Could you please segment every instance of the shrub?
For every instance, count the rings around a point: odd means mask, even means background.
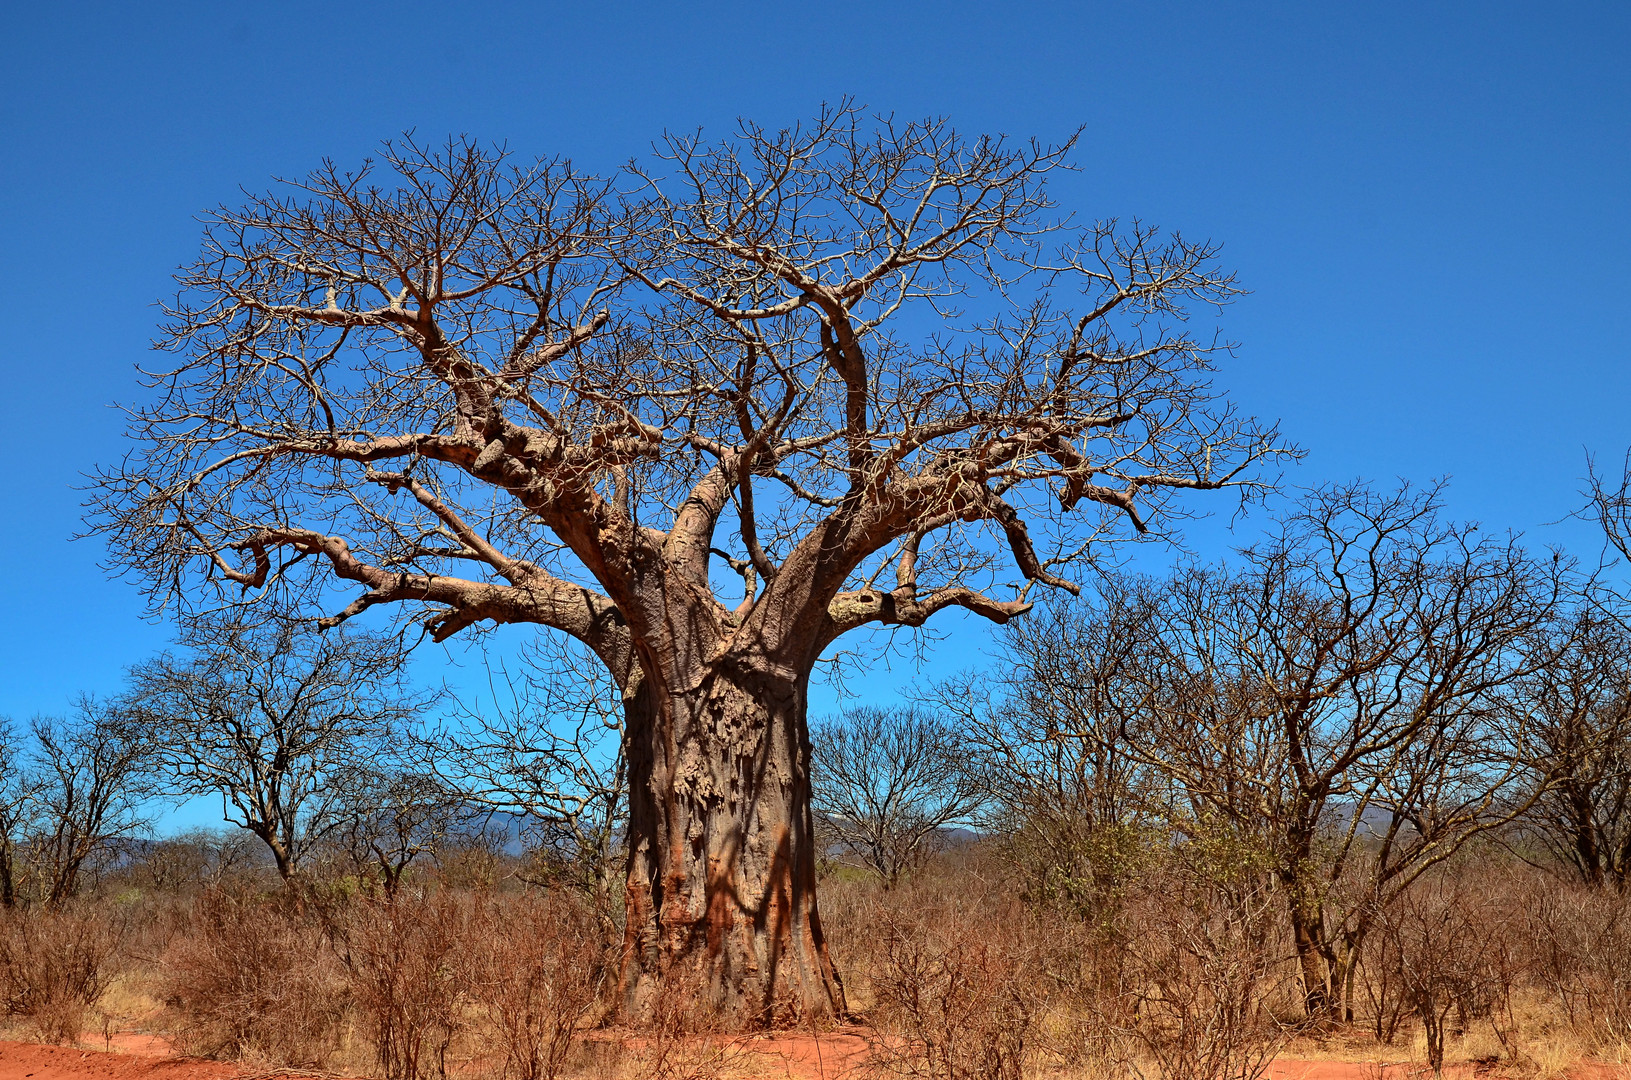
[[[501,905],[490,902],[483,907],[473,946],[474,969],[471,989],[504,1053],[506,1075],[525,1080],[554,1080],[570,1054],[576,1029],[596,1004],[599,973],[604,969],[593,943],[599,939],[594,919],[587,906],[561,893],[527,893]]]
[[[1491,1018],[1507,1004],[1514,978],[1508,897],[1503,894],[1503,882],[1486,875],[1474,880],[1446,871],[1421,879],[1381,912],[1376,931],[1381,941],[1369,960],[1375,985],[1392,989],[1393,1002],[1380,995],[1377,1028],[1386,1031],[1388,1014],[1409,1011],[1420,1022],[1426,1044],[1428,1063],[1436,1075],[1443,1072],[1446,1030],[1453,1011],[1462,1030],[1471,1018]],[[1495,1023],[1496,1034],[1505,1046],[1507,1037]]]
[[[881,955],[871,983],[881,1019],[892,1026],[900,1038],[877,1040],[872,1061],[878,1070],[941,1080],[1018,1080],[1034,1051],[1043,1004],[1034,936],[1026,933],[1027,915],[1017,903],[991,904],[955,898],[930,898],[919,893],[897,906],[880,908]]]
[[[1528,943],[1526,966],[1537,986],[1561,1008],[1575,1032],[1589,1044],[1600,1049],[1612,1049],[1631,1041],[1631,895],[1606,889],[1552,884],[1537,891],[1528,905],[1523,937]]]
[[[275,1065],[322,1065],[338,1047],[347,1005],[346,988],[324,933],[315,921],[282,896],[268,898],[233,889],[217,888],[204,891],[193,904],[189,924],[175,936],[163,960],[163,993],[173,1016],[178,1045],[197,1056],[262,1060]]]
[[[100,1001],[117,969],[124,920],[116,913],[76,903],[61,908],[11,912],[0,925],[0,994],[7,1015],[27,1018],[43,1040],[59,1043],[76,1042],[85,1028],[87,1013]]]
[[[1127,1031],[1152,1057],[1163,1080],[1258,1080],[1288,1034],[1269,1012],[1268,1001],[1276,985],[1275,912],[1279,900],[1266,882],[1248,872],[1222,875],[1215,868],[1175,867],[1142,880],[1137,897],[1129,904],[1124,958],[1130,1005]]]
[[[399,893],[388,898],[359,900],[340,916],[337,931],[358,1017],[386,1080],[419,1080],[432,1075],[446,1078],[448,1050],[464,1026],[464,994],[471,981],[472,936],[469,930],[469,907],[448,889],[430,895]]]

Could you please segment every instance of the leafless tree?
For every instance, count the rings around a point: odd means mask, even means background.
[[[407,767],[357,763],[333,779],[340,789],[339,805],[329,814],[334,822],[332,834],[365,882],[375,879],[388,898],[395,896],[409,867],[422,856],[434,854],[458,825],[467,808],[462,800],[435,776]]]
[[[588,898],[608,956],[621,930],[615,910],[616,876],[624,857],[628,779],[622,732],[624,713],[618,687],[583,648],[570,640],[541,639],[520,650],[513,669],[490,664],[487,700],[461,702],[452,722],[421,740],[425,767],[469,809],[519,822],[536,861],[533,880],[546,885],[564,884]]]
[[[226,879],[253,869],[259,856],[255,839],[238,830],[194,829],[156,841],[143,850],[134,869],[146,886],[165,892],[179,892],[189,888],[218,885]]]
[[[856,707],[811,728],[814,807],[839,845],[891,887],[938,850],[946,828],[968,824],[981,802],[983,786],[957,723],[920,705],[897,708]]]
[[[409,690],[401,672],[401,646],[395,638],[356,631],[319,635],[283,623],[254,627],[217,620],[198,621],[184,637],[185,653],[166,653],[131,669],[125,706],[160,752],[178,794],[220,796],[226,821],[250,832],[265,844],[281,877],[287,881],[299,870],[314,840],[345,821],[347,779],[355,770],[378,768],[392,731],[409,723],[426,704],[426,695]]]
[[[1631,450],[1627,451],[1620,476],[1616,478],[1599,470],[1594,459],[1588,460],[1587,499],[1585,514],[1597,521],[1609,546],[1627,560],[1631,560]]]
[[[1611,883],[1623,889],[1631,878],[1631,630],[1617,601],[1594,589],[1559,619],[1536,645],[1542,661],[1508,693],[1512,746],[1529,777],[1523,797],[1531,805],[1523,817],[1522,840],[1538,840],[1549,853],[1591,885]]]
[[[1435,492],[1378,493],[1360,485],[1311,492],[1270,540],[1242,552],[1242,567],[1191,567],[1164,581],[1134,581],[1107,595],[1116,619],[1140,642],[1135,677],[1116,688],[1117,708],[1134,712],[1125,749],[1171,783],[1175,823],[1221,821],[1239,835],[1255,835],[1271,853],[1288,909],[1310,1015],[1341,1015],[1351,1009],[1354,963],[1376,914],[1428,869],[1448,858],[1472,837],[1510,821],[1519,808],[1504,799],[1514,772],[1500,741],[1501,694],[1535,662],[1526,642],[1552,616],[1566,564],[1531,558],[1515,541],[1440,520]],[[1072,688],[1083,686],[1094,665],[1043,665],[1026,653],[1024,663]],[[1106,617],[1103,604],[1082,610],[1083,633],[1060,635],[1062,643],[1099,640],[1092,623]]]
[[[182,272],[163,341],[180,359],[154,375],[152,404],[132,410],[130,458],[103,474],[92,518],[118,563],[163,602],[319,601],[353,588],[327,626],[384,603],[419,612],[438,641],[483,622],[540,624],[583,642],[608,669],[623,699],[631,796],[624,1001],[640,1014],[672,966],[705,966],[718,1004],[750,1021],[787,1007],[823,1015],[845,1010],[816,916],[805,711],[809,673],[840,635],[870,627],[914,627],[955,606],[1001,623],[1029,610],[1031,587],[1075,589],[1070,568],[1123,521],[1144,532],[1183,491],[1251,486],[1254,466],[1281,449],[1273,429],[1241,416],[1213,387],[1220,339],[1186,329],[1186,308],[1225,305],[1239,290],[1216,266],[1217,246],[1108,222],[1082,229],[1055,213],[1045,186],[1069,148],[960,137],[943,121],[902,124],[841,107],[779,132],[744,123],[729,141],[666,136],[650,166],[624,174],[625,195],[557,160],[521,163],[471,142],[387,144],[380,163],[349,173],[333,165],[210,217],[200,258]],[[741,591],[727,599],[725,573],[740,575]]]
[[[76,702],[70,717],[37,717],[32,723],[36,777],[33,813],[26,854],[30,880],[29,895],[53,907],[79,894],[86,870],[117,843],[146,827],[145,804],[155,793],[156,748],[145,729],[117,704],[84,696]]]
[[[935,687],[929,696],[937,708],[959,719],[989,796],[981,826],[999,838],[1033,898],[1059,903],[1087,917],[1107,915],[1127,878],[1137,871],[1165,809],[1163,777],[1135,752],[1145,627],[1139,608],[1116,598],[1121,580],[1109,576],[1081,601],[1049,608],[1003,628],[1004,652],[1022,662],[954,678]]]
[[[0,906],[9,909],[15,907],[19,900],[19,847],[27,834],[38,791],[38,778],[28,770],[23,741],[10,718],[0,718]]]
[[[1247,551],[1242,575],[1188,574],[1166,603],[1157,678],[1172,690],[1152,713],[1161,726],[1151,745],[1190,798],[1240,823],[1259,822],[1271,832],[1312,1014],[1351,1011],[1354,965],[1374,917],[1420,875],[1454,854],[1470,838],[1510,820],[1515,811],[1502,800],[1513,769],[1503,762],[1494,723],[1500,695],[1527,667],[1526,639],[1549,619],[1559,595],[1560,563],[1532,559],[1515,541],[1440,520],[1435,492],[1381,494],[1351,486],[1313,493],[1275,541]],[[1351,876],[1349,903],[1328,904]]]

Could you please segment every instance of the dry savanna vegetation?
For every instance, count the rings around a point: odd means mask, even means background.
[[[1216,386],[1229,343],[1199,322],[1240,293],[1213,245],[1118,221],[1075,222],[1048,194],[1073,147],[960,136],[943,122],[900,123],[839,106],[794,129],[664,138],[650,159],[606,177],[467,141],[394,143],[360,169],[323,168],[209,215],[199,258],[181,271],[146,398],[129,408],[129,455],[96,476],[89,525],[177,630],[175,649],[132,667],[119,694],[0,731],[0,998],[8,1024],[36,1039],[93,1044],[140,1031],[199,1058],[399,1080],[794,1076],[1259,1080],[1278,1058],[1320,1056],[1435,1073],[1464,1068],[1541,1078],[1622,1059],[1631,1045],[1631,607],[1615,571],[1446,516],[1440,489],[1341,483],[1285,491],[1272,470],[1300,453]],[[991,625],[991,663],[916,687],[910,699],[809,716],[811,680],[822,670],[853,692],[886,650],[930,647],[929,621],[953,608]],[[1229,557],[1133,574],[1117,545],[1169,538],[1188,507],[1225,498],[1263,506]],[[427,688],[408,674],[414,647],[459,636],[479,647],[508,625],[480,693]],[[1592,470],[1588,512],[1628,557],[1629,486]],[[178,797],[218,801],[221,830],[156,838],[150,817]],[[809,1040],[815,1056],[767,1064],[765,1032]]]

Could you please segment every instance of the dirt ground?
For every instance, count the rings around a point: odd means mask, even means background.
[[[91,1049],[0,1041],[0,1080],[272,1080],[305,1080],[296,1072],[257,1073],[231,1064],[175,1057],[162,1040],[150,1036],[116,1035],[111,1050]],[[803,1035],[766,1036],[743,1040],[729,1070],[735,1076],[768,1080],[842,1080],[856,1075],[856,1067],[865,1056],[867,1043],[860,1033],[834,1033],[817,1038]],[[1409,1066],[1390,1066],[1381,1077],[1374,1064],[1327,1060],[1280,1059],[1270,1066],[1270,1080],[1408,1080],[1426,1070]],[[1627,1080],[1631,1070],[1607,1065],[1586,1065],[1570,1070],[1570,1080]],[[1471,1065],[1446,1068],[1446,1076],[1461,1080],[1500,1075]],[[335,1080],[330,1074],[312,1074],[310,1080]],[[754,1062],[763,1061],[762,1071]]]
[[[5,1041],[0,1043],[0,1077],[4,1080],[171,1080],[245,1080],[246,1072],[230,1064],[177,1058],[165,1052],[165,1048],[155,1040],[124,1036],[115,1038],[113,1052]]]

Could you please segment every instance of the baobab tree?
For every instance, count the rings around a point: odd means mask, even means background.
[[[1142,533],[1183,490],[1253,487],[1254,465],[1281,450],[1274,428],[1240,415],[1211,385],[1222,342],[1186,330],[1185,307],[1223,305],[1238,293],[1212,245],[1111,223],[1080,229],[1055,211],[1045,186],[1070,149],[959,136],[943,122],[899,124],[839,108],[777,133],[746,124],[724,143],[670,135],[644,167],[605,182],[557,160],[522,163],[470,141],[386,144],[380,161],[349,173],[332,164],[208,218],[201,257],[183,271],[162,340],[180,359],[154,376],[152,404],[133,409],[130,457],[104,473],[94,517],[119,564],[166,602],[329,602],[328,627],[382,605],[405,606],[437,641],[483,623],[532,623],[583,641],[622,688],[630,793],[623,1003],[638,1016],[669,972],[684,968],[744,1022],[845,1009],[817,916],[805,712],[811,668],[840,636],[869,627],[914,627],[952,607],[1001,623],[1030,609],[1034,588],[1075,590],[1074,566],[1123,521]]]

